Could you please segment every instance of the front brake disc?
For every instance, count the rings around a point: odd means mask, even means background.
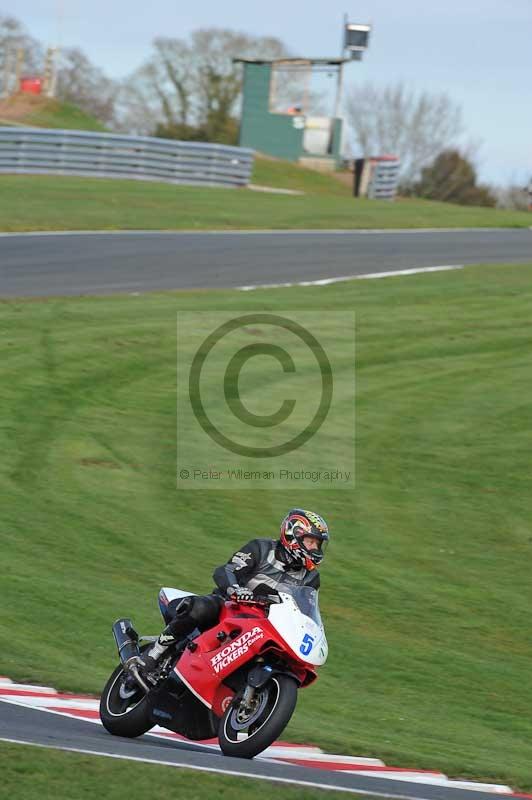
[[[248,728],[259,719],[266,706],[268,699],[268,691],[263,691],[258,697],[254,708],[250,710],[242,707],[241,705],[237,708],[232,710],[230,717],[230,721],[231,727],[235,730],[243,730]]]

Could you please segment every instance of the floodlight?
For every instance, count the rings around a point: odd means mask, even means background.
[[[348,50],[351,59],[356,60],[361,60],[362,54],[369,46],[369,37],[371,29],[371,25],[362,24],[346,23],[344,30],[344,48]]]

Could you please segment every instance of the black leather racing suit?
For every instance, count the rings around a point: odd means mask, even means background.
[[[277,540],[261,538],[252,540],[240,550],[236,552],[228,563],[218,568],[214,571],[213,577],[217,587],[214,591],[225,596],[227,588],[232,585],[240,585],[255,591],[260,586],[265,586],[263,593],[267,593],[268,589],[278,590],[281,583],[287,583],[293,585],[308,585],[318,589],[320,584],[320,577],[317,570],[308,571],[302,564],[289,565],[286,559],[285,552]]]
[[[318,589],[320,585],[320,577],[317,570],[308,571],[302,564],[289,564],[285,555],[285,551],[277,540],[258,538],[252,540],[234,554],[227,563],[215,569],[213,576],[216,586],[212,594],[204,596],[196,595],[169,602],[164,619],[168,624],[164,632],[180,638],[192,632],[196,628],[203,632],[216,624],[229,586],[238,585],[255,591],[260,586],[259,594],[264,594],[271,590],[279,590],[283,584],[311,586]]]

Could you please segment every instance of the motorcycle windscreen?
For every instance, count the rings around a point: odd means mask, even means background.
[[[181,599],[181,598],[193,595],[193,593],[178,589],[167,587],[161,587],[158,598],[159,606],[163,618],[167,625],[173,615],[168,613],[168,606],[171,601]]]
[[[318,592],[310,587],[290,587],[284,586],[278,594],[283,602],[270,606],[268,619],[289,647],[299,659],[315,666],[322,665],[326,661],[328,653],[328,647],[318,604]]]

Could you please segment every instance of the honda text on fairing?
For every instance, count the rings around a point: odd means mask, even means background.
[[[218,624],[202,633],[197,630],[167,650],[151,682],[147,681],[138,668],[139,655],[150,646],[156,637],[139,637],[129,619],[120,619],[112,626],[121,661],[108,680],[101,697],[100,714],[104,726],[112,734],[129,737],[141,736],[157,724],[193,740],[201,740],[218,737],[222,752],[227,755],[252,758],[272,744],[286,727],[296,706],[298,689],[308,686],[317,678],[316,669],[327,661],[328,648],[318,605],[318,592],[311,586],[286,586],[277,592],[245,601],[227,600],[223,605]],[[164,588],[158,596],[163,618],[169,602],[191,594],[178,590]]]

